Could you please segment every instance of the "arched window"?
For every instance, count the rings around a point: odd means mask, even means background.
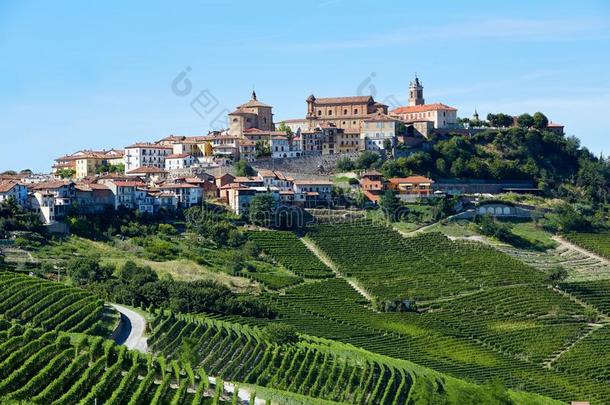
[[[328,114],[329,116],[332,115],[332,110],[328,110]]]
[[[343,114],[346,115],[348,114],[348,110],[346,109],[344,109]]]
[[[238,119],[237,118],[233,118],[233,122],[238,122]]]
[[[354,109],[354,114],[358,114],[358,109]]]
[[[321,116],[322,114],[322,110],[318,110],[318,116]]]

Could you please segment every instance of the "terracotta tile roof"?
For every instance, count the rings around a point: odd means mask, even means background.
[[[372,96],[350,96],[346,97],[342,97],[320,98],[315,98],[315,104],[340,104],[363,103],[367,103],[374,100]]]
[[[167,159],[179,159],[188,157],[192,157],[190,156],[192,155],[184,153],[182,154],[171,154],[164,157]]]
[[[258,171],[258,175],[262,177],[276,177],[276,175],[274,172],[274,171],[266,169],[259,169]]]
[[[261,180],[255,177],[251,177],[237,176],[238,177],[234,177],[234,182],[238,183],[251,182],[262,182]]]
[[[56,189],[73,184],[72,182],[60,180],[55,180],[57,181],[49,181],[32,184],[29,188],[36,190],[52,189]]]
[[[294,184],[297,185],[332,185],[332,182],[327,180],[320,180],[307,179],[303,180],[294,180]]]
[[[119,187],[140,187],[145,185],[143,182],[139,181],[127,181],[121,180],[119,181],[115,181],[114,184]]]
[[[172,146],[168,146],[160,145],[152,143],[140,142],[141,143],[136,143],[125,147],[125,149],[136,148],[143,148],[162,149],[173,149],[173,147]]]
[[[197,188],[199,187],[193,184],[183,183],[172,183],[170,184],[165,184],[159,187],[161,189],[169,189],[188,188]]]
[[[15,181],[0,181],[0,192],[5,193],[9,191],[19,184]]]
[[[167,171],[164,169],[151,166],[141,166],[141,167],[131,170],[125,174],[139,174],[158,173],[164,173]]]
[[[394,121],[398,121],[398,119],[390,116],[386,114],[376,113],[363,120],[365,122],[381,122]]]
[[[446,105],[441,103],[436,103],[434,104],[428,104],[412,106],[407,106],[399,107],[391,111],[391,113],[397,114],[414,113],[432,111],[442,110],[457,111],[457,109]]]
[[[241,111],[241,107],[238,107],[237,109],[227,115],[245,115],[256,116],[256,114],[255,113],[242,110]]]
[[[403,178],[390,178],[388,181],[395,184],[418,183],[434,183],[434,181],[433,180],[423,176],[415,175],[414,176],[410,176]]]
[[[235,183],[231,183],[221,187],[221,190],[231,189],[240,190],[249,190],[249,188],[247,187],[242,186],[241,184]]]
[[[264,132],[267,133],[270,131],[264,131],[260,129],[256,128],[249,128],[242,131],[245,133],[260,133]]]
[[[272,107],[255,99],[252,99],[247,102],[239,106],[238,108],[259,107]]]
[[[185,140],[186,136],[172,135],[170,135],[157,141],[157,143],[165,141],[178,141]]]

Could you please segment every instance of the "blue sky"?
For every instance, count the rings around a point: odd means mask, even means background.
[[[354,0],[252,2],[226,1],[143,2],[23,1],[2,0],[0,4],[0,170],[29,168],[48,172],[55,157],[84,148],[121,148],[136,141],[153,140],[171,134],[195,135],[208,133],[216,116],[248,100],[254,86],[260,101],[273,105],[276,120],[301,117],[305,115],[305,98],[313,92],[316,96],[342,96],[373,93],[378,100],[406,101],[408,83],[416,71],[423,82],[426,102],[442,102],[459,108],[459,116],[470,116],[476,107],[482,116],[490,112],[521,113],[543,111],[554,121],[565,124],[567,135],[577,135],[591,151],[610,153],[610,125],[606,119],[610,110],[610,1],[508,1],[369,2]],[[172,81],[186,69],[191,91],[181,96],[172,91]],[[190,106],[194,99],[199,101],[198,113]]]

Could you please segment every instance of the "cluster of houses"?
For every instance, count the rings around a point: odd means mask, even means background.
[[[423,143],[433,130],[457,128],[457,109],[441,103],[426,104],[423,97],[423,87],[417,77],[411,83],[409,91],[409,104],[392,109],[368,96],[317,98],[312,94],[306,99],[307,109],[304,118],[283,120],[277,127],[274,121],[273,107],[258,100],[256,93],[252,93],[251,99],[227,115],[226,129],[198,136],[184,136],[172,135],[153,142],[140,142],[127,146],[120,150],[82,150],[56,159],[52,169],[55,175],[68,176],[76,180],[118,168],[127,176],[153,175],[161,177],[168,173],[193,167],[208,168],[223,166],[242,159],[251,162],[261,159],[288,159],[314,155],[331,155],[360,152],[366,149],[384,153],[400,144],[415,146]]]
[[[223,169],[241,159],[252,162],[263,159],[288,159],[312,156],[354,154],[367,150],[381,153],[394,152],[401,144],[413,148],[423,144],[432,132],[459,131],[457,109],[441,103],[426,104],[423,95],[423,87],[417,76],[410,84],[408,105],[389,107],[369,96],[318,98],[312,94],[306,99],[307,109],[304,118],[284,120],[276,127],[271,106],[259,101],[254,91],[249,101],[239,106],[227,115],[226,129],[199,136],[185,136],[171,135],[153,142],[137,142],[121,149],[101,150],[83,150],[55,159],[51,176],[18,175],[0,176],[0,201],[12,197],[21,205],[39,211],[44,224],[58,223],[74,206],[87,212],[100,212],[109,208],[118,209],[122,207],[152,213],[165,209],[188,208],[210,198],[226,203],[238,214],[245,213],[254,195],[268,192],[279,204],[312,207],[330,203],[332,184],[329,180],[295,179],[275,170],[260,170],[254,177],[234,177]],[[531,190],[530,184],[441,184],[423,176],[383,179],[380,173],[372,171],[363,175],[360,181],[361,190],[370,201],[377,203],[385,190],[393,190],[404,201],[433,196],[445,189],[457,194],[472,191],[486,192],[510,187],[514,190]],[[221,173],[214,177],[212,171]]]
[[[240,177],[226,173],[217,177],[204,173],[191,177],[181,177],[170,179],[158,179],[155,173],[147,173],[141,176],[113,174],[90,176],[77,180],[48,178],[35,182],[25,182],[26,175],[0,175],[0,202],[13,197],[17,203],[39,213],[44,225],[52,225],[63,220],[70,211],[75,209],[85,213],[99,213],[111,209],[129,209],[153,214],[163,210],[169,211],[201,204],[204,200],[212,200],[228,204],[238,215],[246,212],[253,197],[260,193],[270,194],[278,204],[305,207],[312,207],[329,204],[331,199],[332,182],[325,180],[296,180],[280,172],[261,169],[255,177]]]

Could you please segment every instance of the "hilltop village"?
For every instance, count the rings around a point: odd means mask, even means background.
[[[432,139],[446,139],[456,135],[471,136],[491,128],[536,127],[563,135],[563,126],[549,122],[545,117],[490,115],[487,121],[480,119],[476,111],[472,118],[460,119],[455,108],[439,102],[425,103],[423,84],[416,76],[409,84],[408,105],[391,109],[371,96],[332,97],[324,98],[311,95],[306,99],[306,110],[303,118],[275,121],[272,106],[260,101],[253,90],[249,100],[227,115],[228,128],[203,135],[172,135],[156,140],[145,140],[112,150],[94,150],[84,149],[56,158],[50,175],[23,173],[5,173],[0,178],[0,201],[13,197],[21,205],[39,213],[43,223],[50,226],[62,221],[72,206],[78,206],[81,211],[94,213],[123,208],[149,213],[191,207],[209,199],[224,204],[237,214],[247,213],[252,198],[260,194],[270,194],[277,204],[308,208],[333,206],[333,176],[348,161],[364,156],[379,156],[383,159],[397,159],[411,156],[430,149]],[[534,192],[538,190],[531,180],[460,180],[434,179],[426,172],[386,178],[377,170],[360,170],[348,185],[359,188],[370,204],[378,204],[383,193],[390,189],[404,202],[448,194],[477,193],[494,193],[508,190]]]

